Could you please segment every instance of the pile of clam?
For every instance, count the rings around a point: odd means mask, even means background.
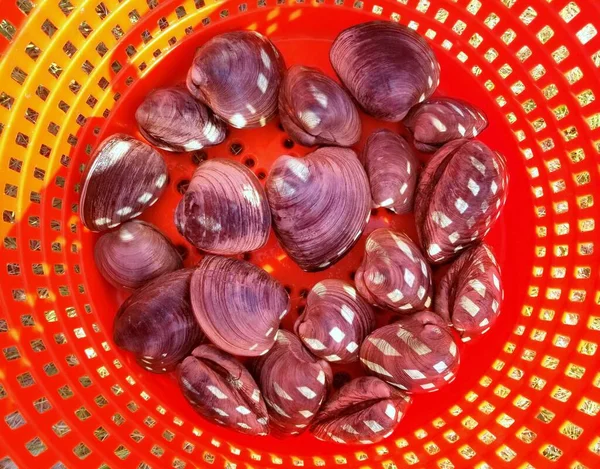
[[[202,45],[194,55],[185,85],[152,91],[134,114],[143,140],[118,133],[100,143],[82,183],[80,217],[89,230],[102,233],[95,246],[95,258],[100,273],[114,286],[132,291],[115,316],[114,343],[131,353],[142,367],[156,373],[175,372],[183,393],[195,410],[207,420],[246,434],[288,437],[309,430],[317,439],[346,444],[372,444],[390,435],[398,426],[415,395],[437,391],[456,379],[463,343],[481,337],[497,321],[503,297],[499,265],[485,239],[505,205],[508,180],[505,157],[475,139],[487,126],[486,116],[474,105],[449,97],[432,97],[440,81],[440,68],[430,45],[413,31],[396,23],[377,21],[351,27],[340,34],[331,47],[330,60],[340,82],[314,68],[296,66],[286,69],[284,59],[273,43],[259,33],[244,31],[221,34]],[[245,166],[228,158],[210,159],[199,165],[173,214],[176,229],[192,245],[206,254],[197,265],[186,268],[172,242],[152,224],[134,220],[159,199],[170,180],[164,158],[171,152],[193,151],[224,142],[229,128],[261,128],[277,116],[291,139],[304,146],[321,146],[304,157],[282,155],[275,161],[264,184]],[[391,216],[414,212],[418,240],[388,228],[370,229],[353,284],[321,274],[306,296],[305,308],[290,331],[281,329],[281,321],[291,308],[289,293],[271,274],[238,256],[265,246],[272,230],[284,251],[305,272],[323,271],[347,255],[367,229],[372,208],[387,208]],[[351,148],[361,137],[360,111],[407,129],[413,137],[405,139],[396,131],[381,128],[370,135],[358,152]],[[355,362],[365,374],[333,389],[335,367]],[[423,152],[434,153],[422,169]]]

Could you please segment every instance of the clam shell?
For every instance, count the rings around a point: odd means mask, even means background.
[[[243,356],[257,356],[267,353],[274,343],[280,321],[290,309],[289,296],[281,284],[260,268],[248,262],[217,256],[205,256],[193,273],[191,283],[191,300],[196,319],[211,342],[221,349],[231,354]]]
[[[142,135],[153,145],[165,150],[175,152],[194,151],[221,143],[226,138],[226,127],[224,123],[213,115],[212,111],[192,97],[186,90],[178,87],[156,89],[148,95],[136,111],[135,117]]]
[[[203,335],[195,319],[191,308],[189,290],[192,270],[179,270],[158,277],[133,293],[123,304],[117,313],[113,329],[113,338],[117,346],[134,354],[139,364],[148,370],[159,373],[173,370],[177,364],[187,356],[203,339]]]
[[[435,303],[435,311],[459,332],[464,343],[487,332],[495,323],[500,312],[503,296],[501,272],[491,248],[483,243],[461,254],[454,262],[440,283]]]
[[[476,137],[486,129],[488,124],[487,118],[483,112],[473,105],[459,99],[435,97],[429,99],[413,108],[402,123],[413,133],[415,146],[418,150],[426,152],[434,152],[446,143],[458,139]]]
[[[360,346],[365,338],[375,327],[375,313],[369,304],[359,296],[355,288],[342,280],[326,279],[316,284],[308,295],[305,310],[295,323],[294,329],[296,333],[311,352],[316,356],[331,362],[344,363],[349,363],[357,360]]]
[[[311,427],[311,431],[317,439],[344,444],[371,444],[376,443],[390,436],[401,420],[411,402],[411,398],[404,393],[390,386],[380,379],[373,377],[359,377],[346,384],[334,395],[327,401],[315,419]]]
[[[236,31],[218,35],[207,42],[198,49],[187,78],[187,86],[192,95],[211,108],[215,114],[235,128],[251,128],[262,127],[277,114],[279,88],[285,67],[282,56],[269,39],[254,31]]]
[[[176,209],[175,222],[179,232],[191,243],[198,248],[211,253],[227,255],[239,254],[258,249],[267,243],[271,225],[271,214],[265,192],[257,177],[245,166],[237,162],[223,159],[212,159],[203,163],[197,168],[186,192]]]
[[[419,167],[419,162],[408,144],[404,138],[386,129],[380,129],[372,134],[368,139],[361,155],[361,159],[368,175],[374,207],[384,207],[398,214],[404,214],[412,211]]]
[[[333,80],[325,75],[319,69],[297,65],[293,65],[284,76],[279,95],[279,113],[283,127],[293,140],[305,146],[324,145],[333,145],[347,147],[358,142],[361,132],[361,121],[355,105],[347,92]]]
[[[440,68],[433,51],[424,39],[408,27],[387,21],[373,21],[359,24],[344,30],[335,40],[330,51],[331,64],[343,83],[365,111],[378,119],[395,122],[401,121],[413,106],[431,96],[439,84]]]
[[[427,258],[431,263],[437,264],[450,260],[462,250],[478,242],[486,236],[500,215],[506,200],[508,184],[508,173],[505,159],[502,155],[489,149],[486,145],[479,141],[462,139],[448,143],[435,154],[422,173],[417,189],[415,201],[415,219],[421,242]]]
[[[356,272],[355,280],[358,291],[368,302],[377,306],[399,312],[406,313],[422,310],[429,307],[432,301],[432,277],[430,268],[419,249],[408,236],[385,228],[381,228],[372,232],[367,239],[362,264]]]
[[[275,232],[283,248],[296,263],[305,271],[315,271],[324,269],[336,262],[357,242],[369,219],[371,202],[367,176],[356,155],[352,150],[338,147],[324,147],[302,158],[282,156],[276,160],[267,179],[266,190],[272,213]]]
[[[237,359],[211,345],[202,345],[193,350],[192,354],[185,359],[178,369],[178,375],[180,386],[186,398],[198,413],[208,420],[239,432],[251,435],[263,436],[268,434],[268,415],[264,400],[253,377]]]
[[[436,391],[454,380],[459,364],[459,351],[451,333],[440,316],[427,310],[402,318],[397,322],[376,330],[364,341],[360,351],[360,359],[367,373],[376,376],[406,392],[417,394]]]
[[[160,154],[148,145],[124,134],[115,134],[102,142],[94,154],[83,178],[80,203],[80,218],[85,227],[93,231],[101,231],[116,227],[121,223],[136,217],[156,202],[166,187],[168,180],[167,167]]]
[[[318,411],[327,394],[327,386],[332,382],[332,374],[329,364],[322,360],[317,359],[305,350],[299,339],[289,331],[281,330],[277,333],[276,342],[268,354],[257,359],[254,365],[254,374],[257,379],[269,412],[271,430],[275,436],[281,437],[295,435],[303,433]]]
[[[135,289],[140,287],[149,281],[166,273],[181,269],[183,265],[181,257],[170,241],[154,226],[141,221],[134,220],[124,223],[118,230],[103,234],[97,241],[94,252],[96,264],[103,277],[114,286]]]

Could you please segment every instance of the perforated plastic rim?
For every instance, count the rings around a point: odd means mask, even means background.
[[[592,188],[596,172],[595,159],[600,146],[598,103],[591,101],[598,84],[597,68],[600,64],[600,46],[593,21],[599,11],[592,1],[462,1],[412,1],[320,5],[322,9],[354,10],[368,16],[392,17],[415,27],[477,78],[490,92],[519,143],[530,179],[536,218],[535,233],[522,233],[534,247],[531,275],[523,292],[515,292],[522,307],[515,329],[497,360],[472,391],[440,418],[406,436],[377,447],[311,458],[261,452],[259,462],[250,452],[217,438],[213,443],[191,431],[187,436],[174,431],[180,422],[164,408],[154,410],[165,436],[141,439],[134,427],[106,422],[117,442],[103,435],[99,408],[118,409],[126,403],[91,404],[95,393],[111,385],[94,383],[62,402],[52,388],[64,383],[65,373],[52,374],[65,355],[54,342],[31,343],[60,330],[55,323],[83,326],[83,333],[94,330],[95,313],[86,317],[85,287],[98,279],[88,271],[74,316],[62,297],[64,283],[56,271],[43,282],[24,270],[49,273],[49,263],[61,260],[74,272],[82,244],[84,260],[91,237],[65,231],[63,240],[56,238],[52,216],[42,237],[37,232],[42,216],[59,209],[65,228],[71,217],[65,203],[77,200],[72,191],[65,196],[65,181],[50,180],[47,169],[59,166],[62,154],[78,156],[85,137],[71,148],[69,130],[76,129],[77,111],[83,109],[88,116],[101,115],[102,105],[126,89],[126,66],[91,112],[84,108],[84,86],[74,100],[66,91],[71,78],[90,88],[110,66],[106,59],[95,65],[94,81],[78,70],[83,43],[109,39],[111,26],[121,23],[135,7],[148,25],[164,16],[170,24],[162,31],[154,25],[150,44],[160,44],[167,50],[171,32],[181,40],[188,23],[218,28],[238,15],[237,4],[208,5],[200,9],[185,1],[186,16],[177,19],[176,4],[163,4],[150,13],[143,2],[104,3],[111,12],[103,21],[93,17],[95,5],[83,3],[69,13],[69,3],[38,5],[27,18],[10,3],[0,16],[0,32],[13,40],[1,64],[2,92],[0,155],[3,217],[0,226],[6,267],[1,269],[2,309],[0,335],[4,357],[0,410],[12,429],[0,448],[19,467],[50,467],[58,461],[73,467],[84,456],[87,464],[130,465],[199,464],[199,457],[224,464],[285,465],[356,464],[391,467],[404,464],[435,464],[439,467],[471,466],[543,467],[553,460],[570,467],[596,467],[600,450],[597,422],[600,379],[594,369],[600,321],[594,309],[598,291],[595,273],[594,232],[597,209]],[[31,105],[40,110],[35,130],[23,117],[39,83],[65,89]],[[116,354],[98,347],[107,364],[96,369],[80,363],[97,380],[118,374],[123,364],[108,360]],[[68,37],[80,46],[80,56],[66,60],[57,39]],[[82,16],[91,23],[98,36],[75,40],[75,29]],[[148,71],[156,65],[149,46],[132,55],[132,67],[147,61]],[[39,30],[46,18],[61,27],[52,41]],[[274,2],[242,7],[242,13],[262,8],[266,17],[276,9]],[[36,144],[55,140],[49,160],[40,155]],[[29,41],[43,51],[35,63],[24,53]],[[62,124],[56,140],[46,130],[53,117]],[[63,61],[68,63],[57,80],[46,69]],[[126,43],[114,41],[116,60],[124,62]],[[62,97],[73,104],[65,115],[54,109]],[[37,200],[44,184],[43,205],[31,212],[29,199]],[[130,379],[121,395],[126,396],[141,389]],[[67,334],[74,342],[85,339],[77,329]],[[59,248],[78,249],[78,253],[59,254]],[[51,254],[37,254],[38,242]],[[19,27],[21,34],[15,37],[11,26]],[[30,10],[27,2],[18,3],[22,10]],[[24,80],[15,65],[29,75]],[[73,429],[61,437],[69,423]],[[45,303],[33,305],[36,296]],[[76,278],[69,285],[78,289]],[[162,460],[154,457],[163,450]]]

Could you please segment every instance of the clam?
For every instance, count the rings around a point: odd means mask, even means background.
[[[317,359],[308,352],[297,337],[288,331],[280,330],[277,334],[276,342],[268,354],[257,359],[254,365],[254,373],[269,411],[271,432],[280,437],[300,434],[304,431],[318,411],[327,394],[327,386],[332,382],[332,374],[329,364],[325,361]]]
[[[422,310],[430,306],[432,301],[432,277],[430,268],[419,249],[408,236],[385,228],[381,228],[372,232],[367,239],[362,263],[355,275],[355,280],[358,291],[367,301],[374,305],[395,311],[405,313]]]
[[[181,269],[183,265],[181,257],[170,241],[154,226],[141,221],[134,220],[122,224],[118,230],[103,234],[97,241],[94,252],[96,264],[103,277],[114,286],[135,289],[140,287],[149,281],[166,273]]]
[[[464,101],[456,99],[436,97],[429,99],[413,108],[402,123],[413,133],[415,146],[418,150],[426,152],[434,152],[446,143],[458,139],[476,137],[484,131],[488,124],[487,118],[483,112],[474,106]]]
[[[488,233],[500,215],[506,200],[508,183],[508,175],[506,162],[503,156],[479,141],[462,139],[448,143],[437,152],[429,162],[422,173],[417,189],[415,200],[415,219],[421,242],[427,258],[431,263],[438,264],[449,260],[454,257],[461,251],[483,239]]]
[[[170,371],[194,349],[203,340],[203,335],[195,319],[190,302],[189,286],[192,270],[179,270],[158,277],[134,292],[123,304],[117,313],[113,329],[113,338],[118,347],[133,353],[140,366],[157,373]]]
[[[450,331],[441,317],[429,310],[402,317],[398,322],[377,329],[367,337],[360,349],[360,359],[367,373],[378,377],[401,390],[411,393],[423,393],[436,391],[454,380],[459,364],[459,355],[457,346]]]
[[[398,425],[405,413],[411,402],[411,398],[401,391],[395,389],[376,377],[359,377],[346,384],[326,402],[311,426],[310,430],[317,439],[344,444],[371,444],[376,443],[390,436]]]
[[[419,166],[419,162],[405,139],[399,135],[386,129],[380,129],[372,134],[368,139],[361,155],[362,160],[369,178],[374,207],[384,207],[398,214],[404,214],[412,211]]]
[[[369,304],[359,296],[355,288],[342,280],[326,279],[316,284],[309,294],[304,312],[297,320],[294,327],[295,332],[315,356],[331,362],[344,363],[357,361],[359,348],[365,337],[375,328],[375,313]]]
[[[266,190],[272,213],[275,232],[284,249],[295,262],[305,271],[315,271],[324,269],[336,262],[355,244],[367,224],[370,214],[370,194],[367,176],[356,155],[352,150],[338,147],[323,147],[302,158],[282,156],[275,161],[267,180]]]
[[[192,97],[186,90],[178,87],[171,87],[153,91],[147,96],[137,110],[135,116],[141,133],[150,143],[159,148],[174,152],[195,151],[203,148],[221,143],[226,137],[226,127],[224,123],[213,115],[212,111]]]
[[[245,434],[263,436],[268,434],[268,415],[264,400],[254,379],[245,367],[234,357],[222,351],[211,345],[200,345],[183,361],[178,370],[179,383],[185,397],[197,412],[209,421]]]
[[[257,177],[245,166],[238,162],[222,159],[213,159],[202,163],[195,172],[187,190],[176,209],[175,222],[179,232],[191,243],[198,248],[211,253],[227,255],[238,254],[258,249],[267,242],[271,225],[271,215],[265,192]]]
[[[279,95],[279,112],[282,125],[293,140],[305,146],[324,145],[334,145],[348,148],[359,140],[361,131],[361,122],[357,109],[349,95],[333,80],[325,75],[319,69],[297,65],[293,65],[284,76]]]
[[[331,63],[342,82],[366,112],[379,119],[395,122],[401,121],[413,106],[431,96],[439,84],[440,68],[433,51],[424,39],[408,27],[388,21],[372,21],[353,26],[343,31],[335,40],[330,51]]]
[[[215,114],[235,128],[251,128],[262,127],[277,114],[279,88],[285,67],[282,56],[271,41],[255,31],[235,31],[221,34],[212,38],[198,49],[187,77],[187,86],[192,95],[212,109]]]
[[[248,262],[217,256],[205,256],[193,273],[191,283],[191,301],[196,318],[200,326],[211,342],[221,349],[231,354],[243,356],[259,356],[267,353],[274,343],[281,319],[286,315],[290,307],[289,297],[283,286],[262,269]]]
[[[485,333],[491,328],[498,318],[503,297],[502,280],[499,267],[491,248],[482,243],[466,251],[457,258],[441,281],[435,303],[435,311],[460,333],[463,341],[466,342]]]
[[[143,211],[155,203],[166,187],[168,180],[167,167],[160,154],[145,143],[123,134],[115,134],[102,142],[94,154],[83,178],[80,203],[80,218],[85,227],[93,231],[103,231],[117,226],[123,222],[139,216]]]

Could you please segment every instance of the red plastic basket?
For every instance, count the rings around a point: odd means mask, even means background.
[[[600,6],[596,0],[272,0],[233,1],[85,0],[40,1],[4,0],[0,3],[0,212],[0,417],[0,468],[295,467],[333,466],[388,469],[407,465],[430,468],[600,468],[600,378],[597,349],[600,342],[600,294],[596,220],[600,220],[597,165],[600,151],[600,104],[594,97],[600,90]],[[82,171],[97,143],[116,130],[134,134],[133,113],[143,96],[154,87],[182,79],[196,47],[219,32],[253,28],[272,38],[288,62],[318,66],[332,74],[327,52],[333,38],[346,27],[376,17],[408,24],[430,40],[443,66],[440,93],[464,98],[483,107],[491,122],[481,139],[507,156],[511,175],[510,198],[503,216],[489,237],[503,268],[506,296],[501,321],[484,339],[465,345],[459,379],[439,393],[417,397],[399,430],[381,444],[359,448],[320,443],[309,435],[283,441],[245,437],[206,423],[187,405],[171,377],[148,374],[112,345],[112,318],[123,297],[100,277],[91,255],[96,236],[84,230],[76,214]],[[303,154],[308,150],[290,145],[275,121],[262,130],[233,131],[226,143],[205,153],[166,155],[172,182],[165,196],[145,215],[187,251],[186,265],[201,257],[176,232],[171,219],[180,185],[189,179],[197,161],[207,156],[223,156],[249,163],[261,178],[280,153]],[[348,279],[359,262],[365,237],[349,256],[323,274],[304,274],[285,256],[272,237],[268,246],[250,257],[292,289],[294,321],[303,291],[325,276]],[[397,217],[381,212],[373,217],[366,234],[379,226],[391,225],[415,235],[412,216]],[[365,117],[365,137],[377,124]]]

